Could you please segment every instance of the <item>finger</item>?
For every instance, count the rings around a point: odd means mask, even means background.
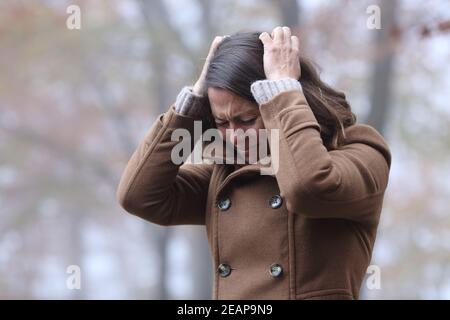
[[[219,45],[223,39],[224,38],[220,36],[216,36],[213,41],[210,47],[210,48],[207,59],[212,57],[216,50]]]
[[[283,41],[284,37],[284,33],[282,27],[279,26],[275,28],[273,32],[274,36],[274,42],[278,43]]]
[[[297,36],[291,36],[291,44],[292,48],[294,48],[298,50],[300,50],[300,45],[299,40]]]
[[[282,27],[282,28],[284,36],[284,38],[286,41],[290,41],[291,33],[291,31],[289,27],[285,26]]]
[[[214,48],[216,48],[220,43],[223,39],[223,37],[221,36],[216,36],[214,39],[211,47]]]
[[[263,44],[264,45],[266,46],[271,44],[272,43],[272,39],[270,35],[266,32],[262,32],[259,37],[259,38]]]

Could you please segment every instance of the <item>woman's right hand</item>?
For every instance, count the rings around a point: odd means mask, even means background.
[[[202,70],[201,74],[196,82],[193,87],[193,93],[199,95],[203,95],[204,93],[205,80],[209,65],[214,55],[217,48],[224,38],[228,37],[226,36],[216,36],[213,41],[210,47],[210,49],[204,64]]]

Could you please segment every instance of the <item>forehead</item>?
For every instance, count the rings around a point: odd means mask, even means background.
[[[211,107],[214,114],[235,113],[258,113],[259,111],[257,104],[242,97],[234,93],[229,90],[219,88],[211,87],[208,90],[208,96],[211,103]]]

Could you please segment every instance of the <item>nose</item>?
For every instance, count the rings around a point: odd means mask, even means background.
[[[240,129],[240,128],[234,124],[231,123],[229,127],[227,129],[227,138],[229,142],[233,144],[233,146],[236,146],[238,142],[238,138],[242,129],[241,130],[237,130]]]
[[[238,147],[238,145],[238,143],[242,144],[239,146],[241,148],[247,148],[248,146],[249,140],[248,142],[249,138],[247,135],[247,131],[245,131],[249,128],[242,128],[238,126],[232,126],[232,124],[229,128],[228,140],[234,147]]]
[[[237,144],[239,135],[238,134],[237,129],[233,128],[232,130],[230,127],[230,135],[229,140],[235,147]]]

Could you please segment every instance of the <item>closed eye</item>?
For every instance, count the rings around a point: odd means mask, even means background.
[[[246,125],[250,125],[254,123],[256,121],[257,117],[249,119],[246,120],[242,119],[236,119],[235,121],[240,123],[241,124]],[[215,119],[215,122],[218,127],[222,127],[228,124],[228,121],[225,120]]]
[[[253,119],[243,120],[241,118],[240,122],[243,124],[250,125],[248,124],[253,124],[255,122],[256,118],[251,118]]]
[[[225,121],[215,120],[216,125],[220,127],[225,125],[229,122]]]

